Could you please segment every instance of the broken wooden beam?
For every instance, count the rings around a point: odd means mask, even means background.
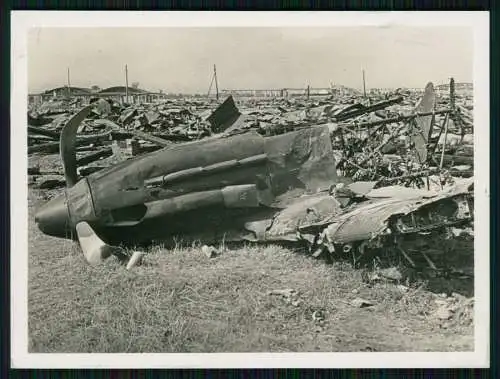
[[[113,153],[112,148],[105,148],[100,150],[99,150],[83,156],[82,157],[77,159],[77,164],[80,165],[86,165],[99,159],[109,157],[113,155]]]
[[[65,178],[50,177],[50,176],[48,177],[39,177],[36,181],[35,187],[40,189],[44,189],[48,190],[66,186],[66,183],[64,179]]]
[[[42,144],[46,143],[55,142],[52,138],[45,136],[38,136],[28,135],[27,138],[28,145],[32,146],[33,145],[38,144]]]
[[[474,170],[458,170],[451,168],[449,171],[449,172],[452,176],[457,177],[469,178],[473,176],[474,176]]]
[[[81,146],[90,144],[98,142],[109,141],[111,137],[111,132],[107,132],[100,134],[92,135],[88,135],[82,136],[77,138],[76,143],[77,146]],[[33,153],[39,152],[48,153],[58,153],[60,145],[59,141],[55,142],[51,142],[30,146],[28,146],[28,154]]]
[[[107,167],[99,166],[87,166],[85,167],[80,167],[77,169],[80,176],[86,176],[101,170]]]
[[[443,164],[446,165],[451,165],[449,164],[458,165],[473,165],[474,163],[474,157],[472,156],[460,155],[444,154],[443,157]],[[434,154],[434,158],[439,162],[441,158],[440,154]]]
[[[51,142],[47,143],[30,146],[28,146],[28,154],[40,152],[47,153],[57,153],[59,150],[59,142]]]
[[[368,113],[383,109],[391,105],[399,103],[403,101],[403,97],[402,96],[383,101],[369,106],[361,107],[358,109],[354,109],[350,111],[338,113],[334,118],[337,121],[342,121]]]
[[[132,130],[134,131],[131,131],[131,134],[139,138],[156,144],[157,145],[164,147],[171,146],[171,142],[157,136],[140,131],[136,130]]]
[[[106,119],[99,119],[95,123],[104,125],[108,126],[112,129],[111,134],[113,139],[126,139],[130,138],[134,136],[139,138],[156,144],[163,147],[170,146],[171,144],[170,142],[163,138],[158,137],[152,134],[147,133],[137,130],[123,130],[122,127],[114,122]]]
[[[105,141],[110,141],[111,139],[111,131],[109,131],[102,133],[98,134],[84,135],[77,136],[76,143],[77,146],[80,146],[92,143],[100,142]]]
[[[28,170],[27,171],[28,175],[40,175],[40,166],[28,166]]]
[[[27,117],[28,121],[28,125],[33,126],[40,126],[52,123],[53,121],[53,119],[51,118],[43,117],[43,115],[36,115],[36,117],[35,117],[29,112],[28,111]]]
[[[31,133],[48,137],[50,137],[53,139],[58,140],[60,135],[58,132],[56,132],[38,127],[32,126],[28,126],[28,132]]]

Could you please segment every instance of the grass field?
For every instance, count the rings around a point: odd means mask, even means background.
[[[98,267],[88,267],[78,246],[74,242],[44,236],[36,227],[33,220],[34,211],[45,201],[48,193],[30,188],[29,195],[29,352],[246,352],[383,351],[470,351],[474,349],[472,313],[472,281],[442,279],[435,283],[416,282],[408,286],[382,282],[369,285],[363,282],[361,272],[344,263],[327,264],[280,246],[243,246],[230,248],[219,246],[220,254],[214,258],[205,257],[199,246],[180,247],[168,251],[158,246],[147,251],[143,264],[128,271],[113,257]],[[299,294],[291,299],[270,294],[270,290],[294,289]],[[440,319],[435,313],[445,303],[452,312],[448,320]],[[358,297],[369,300],[374,306],[361,308],[351,305],[351,301]],[[469,297],[450,296],[453,291]]]

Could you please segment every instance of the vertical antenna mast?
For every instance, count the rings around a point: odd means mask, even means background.
[[[125,67],[125,73],[126,85],[125,89],[126,97],[126,103],[128,103],[128,68],[126,64]]]

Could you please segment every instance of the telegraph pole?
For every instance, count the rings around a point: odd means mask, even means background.
[[[455,103],[456,105],[455,98],[456,98],[455,91],[455,81],[453,77],[451,78],[450,79],[449,89],[450,91],[450,106],[453,112],[455,111]]]
[[[365,99],[366,97],[366,92],[365,77],[365,71],[363,68],[362,72],[363,82],[363,92]]]
[[[126,95],[126,103],[128,103],[128,68],[126,64],[125,67],[125,75],[126,85],[125,89]]]
[[[70,70],[68,66],[67,71],[67,81],[68,93],[68,97],[69,97],[71,93],[70,78]]]
[[[214,63],[214,76],[216,91],[216,99],[219,100],[218,84],[217,77],[216,66]]]

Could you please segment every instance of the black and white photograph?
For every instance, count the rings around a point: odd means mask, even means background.
[[[290,13],[160,12],[14,12],[12,23],[12,192],[12,359],[21,367],[333,367],[427,367],[485,367],[489,360],[489,173],[488,12],[328,12]]]

